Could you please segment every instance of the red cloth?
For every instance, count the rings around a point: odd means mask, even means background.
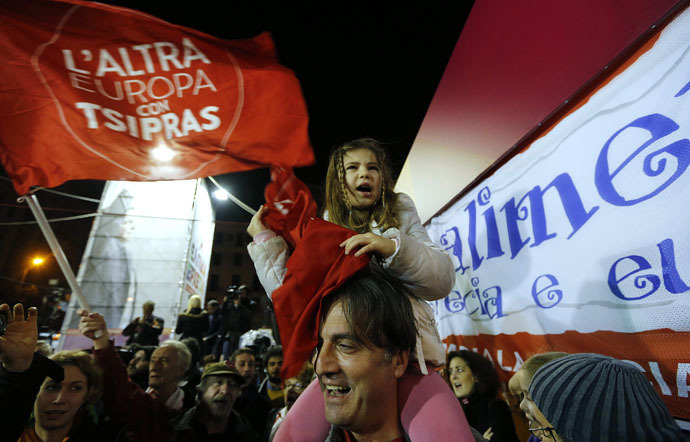
[[[268,228],[284,238],[292,251],[300,240],[303,230],[309,219],[317,215],[317,206],[308,187],[295,176],[291,168],[272,166],[271,171],[271,181],[265,188],[266,209],[263,215],[262,221]]]
[[[272,297],[283,349],[284,359],[281,371],[281,379],[287,379],[297,375],[311,355],[318,341],[318,319],[321,313],[321,302],[324,297],[339,287],[352,276],[368,266],[369,258],[366,254],[358,257],[344,254],[344,248],[338,247],[342,241],[357,233],[318,218],[313,218],[307,224],[300,242],[288,260],[286,276],[281,287],[274,291]]]
[[[168,23],[155,17],[130,9],[79,0],[11,0],[0,2],[0,64],[0,158],[18,193],[24,195],[32,185],[52,187],[71,179],[146,180],[188,179],[275,165],[296,166],[312,164],[314,158],[307,134],[308,116],[299,83],[291,70],[279,65],[270,34],[265,33],[248,40],[224,41],[197,31]],[[167,161],[155,161],[151,151],[163,142],[174,156]]]

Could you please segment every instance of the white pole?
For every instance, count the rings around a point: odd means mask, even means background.
[[[74,296],[75,296],[82,308],[90,311],[90,308],[78,284],[64,253],[57,240],[34,194],[26,194],[18,199],[18,202],[26,201],[38,223],[64,275],[65,276]]]

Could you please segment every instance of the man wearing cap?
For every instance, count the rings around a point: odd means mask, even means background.
[[[174,434],[173,440],[183,441],[190,440],[199,441],[214,438],[231,441],[258,441],[258,437],[247,420],[232,409],[239,394],[240,387],[246,380],[231,366],[222,361],[208,365],[204,370],[198,390],[197,406],[193,407],[172,422]]]

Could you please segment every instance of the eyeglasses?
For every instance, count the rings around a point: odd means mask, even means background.
[[[286,382],[284,386],[286,390],[292,389],[299,393],[303,392],[305,388],[305,385],[300,382]]]
[[[556,440],[555,435],[555,428],[551,427],[544,427],[540,428],[528,428],[528,432],[529,430],[534,436],[539,438],[541,439],[545,436],[547,436],[554,440]]]

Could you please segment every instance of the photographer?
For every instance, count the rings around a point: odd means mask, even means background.
[[[218,356],[222,353],[223,360],[227,360],[229,354],[235,351],[239,346],[240,336],[248,330],[249,330],[252,314],[245,304],[246,296],[242,296],[242,291],[245,290],[244,286],[239,287],[232,285],[228,289],[221,308],[222,323],[221,324],[219,337],[214,353]]]

